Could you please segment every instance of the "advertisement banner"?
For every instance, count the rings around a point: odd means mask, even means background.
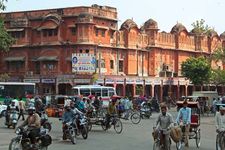
[[[72,72],[75,73],[83,73],[83,72],[87,73],[91,73],[95,72],[96,63],[96,59],[94,55],[95,54],[79,54],[73,53],[72,56]]]

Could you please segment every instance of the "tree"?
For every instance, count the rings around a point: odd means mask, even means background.
[[[189,58],[184,62],[181,64],[181,72],[184,77],[186,77],[191,80],[194,85],[201,85],[205,83],[208,83],[210,79],[211,75],[211,66],[209,62],[206,58],[202,57],[197,57],[199,58],[190,57],[192,58]]]
[[[0,17],[0,50],[3,51],[9,51],[10,46],[14,43],[14,40],[8,33],[5,29],[4,25],[4,21],[3,18]],[[0,10],[5,10],[6,6],[5,6],[4,2],[7,2],[7,0],[0,0]]]
[[[225,48],[220,48],[222,47],[218,48],[212,53],[212,61],[213,59],[216,63],[220,61],[224,64],[225,64]]]
[[[225,85],[225,70],[221,70],[217,69],[216,70],[212,70],[212,75],[210,80],[212,84],[215,84],[216,86],[221,85]]]
[[[197,20],[193,23],[191,24],[193,28],[192,32],[198,35],[204,34],[209,35],[210,33],[213,29],[206,24],[205,25],[205,20],[203,19],[199,20]]]

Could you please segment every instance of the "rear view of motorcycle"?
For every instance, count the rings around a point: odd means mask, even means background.
[[[12,139],[9,145],[9,150],[47,150],[49,145],[51,145],[52,141],[52,139],[50,135],[48,133],[48,129],[44,129],[42,128],[38,137],[36,137],[36,142],[35,144],[31,144],[31,141],[28,135],[30,131],[24,128],[17,128],[16,132],[17,136],[16,137]]]
[[[5,124],[8,128],[12,127],[14,130],[16,126],[18,121],[18,112],[15,110],[11,111],[8,115],[7,113],[8,117],[7,115],[8,119],[5,123]]]
[[[41,126],[46,129],[48,129],[49,133],[50,132],[52,128],[51,124],[48,119],[48,116],[44,110],[41,114]]]

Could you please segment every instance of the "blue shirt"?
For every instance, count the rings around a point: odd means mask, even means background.
[[[180,109],[178,113],[178,115],[176,121],[179,125],[180,122],[181,121],[185,124],[190,124],[191,122],[191,108],[186,107],[185,109],[184,107]]]

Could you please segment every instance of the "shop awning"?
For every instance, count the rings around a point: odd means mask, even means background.
[[[12,29],[6,29],[7,32],[11,32],[20,31],[24,31],[24,28],[14,28]]]
[[[96,28],[107,30],[110,29],[108,27],[95,25]]]
[[[58,60],[57,56],[42,56],[38,58],[37,57],[37,61],[58,61]]]
[[[3,60],[11,62],[14,61],[25,61],[25,57],[8,57]]]
[[[42,26],[36,29],[39,31],[49,29],[55,29],[59,26],[55,25],[52,25],[48,26]]]

